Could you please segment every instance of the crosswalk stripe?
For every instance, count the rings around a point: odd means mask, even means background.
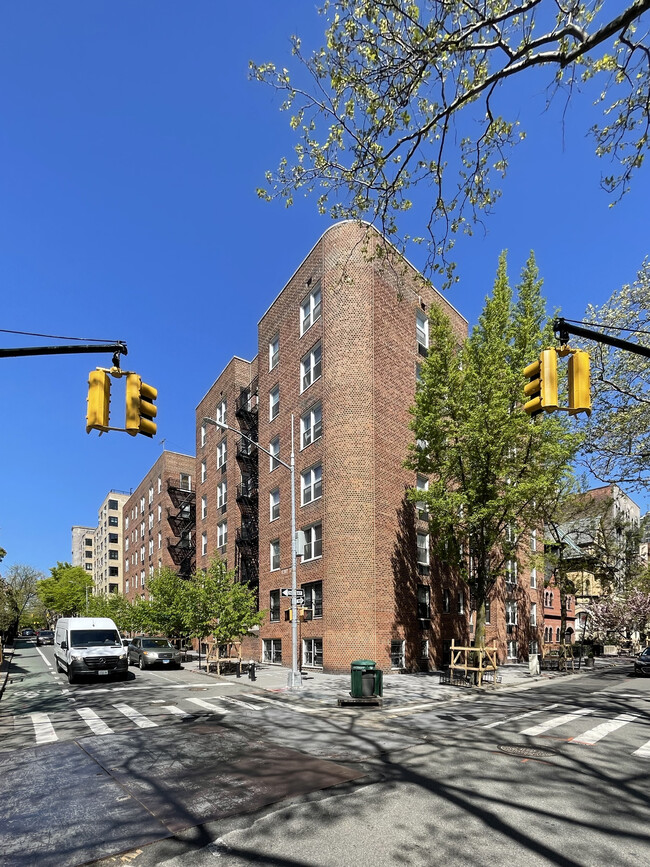
[[[121,713],[133,721],[138,726],[142,728],[157,727],[157,723],[151,720],[130,706],[125,704],[114,704],[113,706]]]
[[[544,712],[556,708],[560,704],[557,703],[538,709],[526,712],[522,714],[496,721],[482,726],[482,727],[487,729],[496,727],[502,725]]]
[[[646,758],[650,758],[650,741],[648,741],[640,747],[640,748],[633,752],[633,755],[637,755]]]
[[[591,708],[582,708],[554,718],[536,726],[524,730],[519,734],[530,736],[535,736],[549,730],[560,726],[570,722],[574,722],[580,716],[586,715],[594,713],[595,709]]]
[[[112,734],[113,730],[105,723],[100,718],[96,712],[89,708],[77,708],[76,710],[79,715],[94,733],[99,735]]]
[[[221,698],[224,701],[237,705],[246,709],[247,710],[260,711],[262,708],[253,704],[249,702],[240,701],[229,696]]]
[[[581,744],[592,745],[596,743],[607,735],[637,718],[638,714],[620,714],[612,720],[606,721],[584,733],[580,737],[571,738],[572,742]]]
[[[38,712],[30,714],[34,729],[34,732],[37,744],[41,744],[51,742],[58,740],[58,736],[55,732],[51,722],[47,713]]]
[[[175,705],[163,705],[162,709],[172,714],[184,717],[192,716],[182,709]]]
[[[188,699],[188,701],[198,706],[206,709],[216,713],[226,714],[230,712],[222,707],[217,707],[201,699],[193,698]]]

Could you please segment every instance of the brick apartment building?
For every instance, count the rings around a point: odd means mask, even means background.
[[[344,221],[326,231],[258,322],[258,355],[251,361],[233,358],[198,405],[196,413],[197,566],[205,567],[216,551],[244,579],[258,588],[260,608],[267,611],[256,652],[265,662],[291,663],[290,600],[280,593],[291,584],[290,475],[288,469],[236,434],[202,422],[206,416],[236,427],[286,464],[290,460],[293,416],[296,477],[296,528],[304,533],[304,554],[298,558],[297,581],[305,596],[306,619],[299,624],[299,656],[302,666],[347,672],[352,659],[371,658],[384,669],[430,669],[444,664],[452,640],[471,641],[472,617],[468,586],[430,562],[427,520],[406,498],[406,489],[427,482],[402,466],[412,438],[408,425],[420,364],[428,349],[428,311],[433,303],[444,308],[460,341],[467,335],[467,321],[369,226]],[[541,609],[536,574],[522,562],[518,574],[505,576],[495,591],[487,641],[497,640],[502,658],[523,659],[538,640]],[[382,247],[383,256],[368,256],[373,244]]]
[[[195,493],[193,489],[194,456],[164,451],[124,504],[124,544],[123,549],[124,579],[124,595],[131,600],[146,593],[147,580],[158,568],[167,567],[189,577],[195,565]]]

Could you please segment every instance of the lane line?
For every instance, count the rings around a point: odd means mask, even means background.
[[[589,745],[593,745],[612,732],[633,721],[638,717],[638,714],[621,714],[611,720],[606,721],[584,733],[580,737],[570,738],[571,742]]]
[[[187,701],[212,712],[226,714],[230,712],[226,709],[221,707],[217,707],[201,699],[189,698]]]
[[[188,717],[192,716],[192,715],[175,705],[166,705],[162,707],[162,709],[172,714],[183,717]]]
[[[249,702],[240,701],[231,697],[225,697],[220,700],[230,703],[234,704],[248,710],[259,712],[263,709],[259,706],[255,706]]]
[[[121,713],[133,721],[138,726],[142,728],[157,727],[157,723],[151,720],[130,706],[125,704],[114,704],[113,706]]]
[[[560,706],[558,703],[554,703],[545,707],[531,711],[491,723],[481,726],[487,729],[492,728],[528,717],[553,709]]]
[[[36,646],[36,649],[48,667],[51,669],[53,668],[52,664],[45,656],[38,646]]]
[[[38,712],[30,714],[34,730],[35,738],[37,744],[42,744],[57,741],[58,737],[54,729],[47,713]]]
[[[581,708],[551,719],[544,723],[531,727],[520,732],[520,734],[530,736],[535,736],[551,729],[556,728],[567,723],[574,722],[581,716],[591,714],[595,712],[595,708]]]
[[[77,708],[76,710],[79,715],[94,733],[100,735],[113,734],[113,730],[105,722],[101,720],[97,713],[90,708],[84,707],[86,708]]]

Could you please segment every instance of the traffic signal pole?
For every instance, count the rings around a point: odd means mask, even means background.
[[[577,325],[567,322],[563,317],[554,319],[553,328],[555,333],[559,340],[563,345],[569,342],[569,334],[586,338],[601,343],[609,345],[646,357],[650,357],[650,348]]]

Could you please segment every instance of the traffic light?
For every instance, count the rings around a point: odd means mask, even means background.
[[[108,373],[101,370],[95,370],[90,372],[88,381],[89,387],[87,400],[86,427],[87,434],[94,429],[103,432],[109,430],[110,389],[111,385]]]
[[[125,426],[126,432],[135,437],[139,433],[152,437],[156,434],[157,426],[153,420],[157,414],[157,409],[151,402],[157,398],[157,389],[143,382],[138,374],[128,373],[126,377],[126,419]]]
[[[524,376],[530,380],[524,387],[524,392],[528,399],[524,406],[524,411],[533,418],[543,411],[552,412],[558,409],[557,350],[552,348],[541,352],[538,360],[528,365],[524,370]]]
[[[572,351],[568,364],[569,406],[569,413],[573,415],[583,412],[591,415],[590,376],[590,358],[588,352],[577,349]]]

